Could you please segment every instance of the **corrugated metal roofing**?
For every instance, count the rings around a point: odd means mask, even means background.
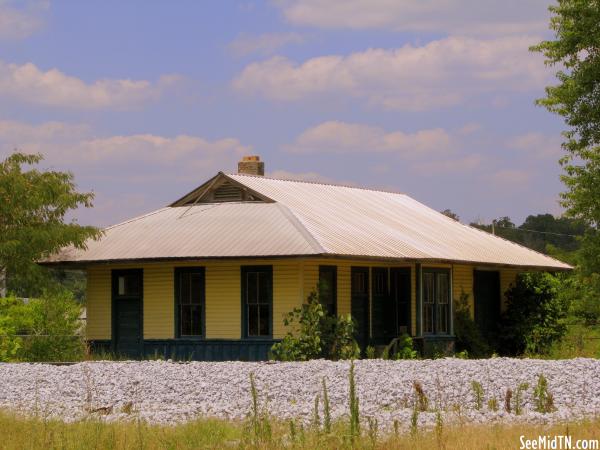
[[[142,259],[256,256],[275,256],[319,254],[323,251],[285,206],[275,203],[229,203],[207,204],[188,207],[167,207],[111,227],[105,230],[105,235],[98,241],[89,241],[87,251],[69,248],[52,258],[47,262],[66,261],[96,261]]]
[[[459,223],[403,194],[327,184],[273,179],[263,177],[235,174],[227,174],[231,178],[288,207],[324,249],[326,253],[349,255],[406,259],[426,259],[568,269],[569,265],[514,243],[469,226]]]
[[[276,203],[248,202],[168,207],[107,229],[104,237],[99,242],[90,242],[87,251],[69,249],[54,257],[51,261],[92,261],[169,258],[236,257],[310,255],[323,254],[411,260],[430,260],[558,269],[570,269],[568,265],[547,256],[480,230],[459,223],[403,194],[342,186],[227,173],[228,178],[271,200]],[[183,199],[191,199],[188,193]]]

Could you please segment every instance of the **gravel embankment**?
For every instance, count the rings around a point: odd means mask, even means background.
[[[348,382],[349,362],[334,362],[319,360],[303,363],[258,363],[236,362],[212,363],[175,363],[158,361],[136,362],[95,362],[64,366],[36,364],[0,364],[0,409],[12,409],[23,413],[62,418],[69,421],[81,419],[92,414],[115,420],[139,417],[153,423],[176,423],[207,416],[238,419],[246,417],[251,405],[249,375],[254,374],[262,405],[267,404],[269,412],[278,419],[299,418],[308,421],[312,417],[315,395],[322,395],[322,379],[326,378],[333,419],[346,415],[348,410]],[[356,378],[361,414],[377,418],[381,427],[389,427],[396,419],[405,427],[410,423],[414,396],[413,381],[420,381],[432,407],[440,406],[446,422],[461,420],[475,422],[498,421],[523,421],[536,422],[559,421],[600,416],[600,360],[584,359],[554,361],[496,358],[485,360],[440,359],[436,360],[400,361],[365,360],[356,362]],[[540,373],[546,377],[557,410],[549,414],[534,413],[533,388]],[[524,396],[524,412],[520,417],[503,411],[505,394],[508,388],[514,390],[524,381],[530,385]],[[471,385],[472,380],[480,382],[485,395],[482,410],[475,410],[475,398]],[[432,425],[435,420],[435,412],[426,412],[419,415],[419,425]],[[491,397],[497,397],[499,412],[489,411],[487,404]]]

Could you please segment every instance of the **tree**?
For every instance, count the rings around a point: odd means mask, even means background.
[[[555,39],[542,42],[530,49],[541,53],[545,56],[547,65],[560,67],[556,74],[558,84],[546,87],[546,97],[538,100],[538,104],[563,117],[568,128],[563,134],[566,139],[563,146],[567,153],[560,161],[566,173],[561,177],[568,190],[561,195],[562,203],[570,216],[581,219],[589,227],[582,242],[581,270],[584,276],[598,275],[600,268],[600,254],[594,250],[600,248],[600,234],[597,229],[600,221],[600,2],[593,0],[558,0],[558,4],[549,8],[553,15],[550,21],[550,28],[555,31]]]
[[[78,193],[71,172],[41,171],[31,167],[24,171],[23,165],[36,165],[44,158],[39,154],[26,154],[15,152],[0,163],[0,273],[5,274],[9,289],[22,296],[32,296],[39,295],[50,279],[46,271],[36,264],[38,260],[52,254],[64,246],[72,245],[77,248],[85,248],[85,241],[90,238],[97,239],[101,233],[96,227],[82,226],[73,221],[65,224],[65,214],[81,206],[92,207],[93,193]]]
[[[446,209],[442,211],[441,212],[441,213],[448,217],[453,219],[457,221],[460,221],[460,219],[458,215],[451,210],[450,209]]]
[[[568,299],[561,295],[560,281],[556,276],[546,273],[536,272],[522,274],[518,276],[514,285],[506,292],[507,304],[499,325],[498,341],[501,353],[509,355],[520,355],[524,353],[542,354],[548,351],[551,345],[562,338],[566,330],[566,317],[569,305]]]
[[[546,97],[538,100],[538,104],[563,117],[568,128],[563,134],[565,138],[563,146],[567,154],[560,160],[565,172],[562,179],[568,189],[561,194],[563,206],[567,207],[567,214],[582,221],[587,228],[577,255],[577,275],[568,283],[568,290],[575,294],[572,303],[577,316],[584,318],[586,323],[597,323],[600,319],[598,300],[600,296],[600,233],[598,229],[600,220],[600,2],[593,0],[558,0],[558,4],[549,8],[553,14],[549,27],[555,31],[555,39],[542,42],[531,49],[545,55],[547,65],[559,67],[556,74],[558,84],[546,88]]]

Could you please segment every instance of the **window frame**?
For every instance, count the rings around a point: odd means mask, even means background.
[[[333,276],[333,283],[331,287],[332,294],[333,300],[333,308],[332,315],[337,316],[338,307],[337,306],[338,301],[337,284],[337,266],[333,265],[319,265],[319,290],[322,289],[321,284],[321,277],[323,273],[331,272]],[[321,292],[319,292],[319,300],[321,300]],[[324,307],[326,309],[324,303],[321,303]]]
[[[241,278],[241,324],[242,338],[250,340],[269,340],[273,339],[273,265],[257,265],[255,266],[241,266],[240,274]],[[269,282],[267,291],[269,296],[267,304],[268,308],[268,335],[249,335],[248,331],[248,304],[246,300],[248,288],[247,284],[247,274],[252,272],[266,273],[268,277]]]
[[[452,318],[452,293],[451,270],[444,268],[422,268],[422,307],[422,330],[423,335],[434,336],[450,336],[452,331],[452,326],[451,322]],[[431,305],[432,313],[432,331],[426,331],[425,310],[425,274],[433,274],[433,302],[426,304]],[[440,275],[444,274],[447,278],[447,303],[440,303]],[[438,326],[440,318],[439,313],[442,305],[446,305],[446,311],[445,318],[447,331],[443,332],[439,331]]]
[[[206,339],[206,274],[205,267],[201,266],[196,266],[192,267],[176,267],[174,270],[174,300],[175,338],[177,339],[194,340],[202,340]],[[201,316],[200,321],[201,331],[201,335],[181,335],[181,321],[180,284],[180,278],[182,274],[200,274],[202,278],[202,299],[200,305]]]

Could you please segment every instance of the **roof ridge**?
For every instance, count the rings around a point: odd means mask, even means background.
[[[346,184],[327,182],[311,181],[307,180],[289,179],[278,177],[272,177],[268,176],[247,174],[239,173],[234,173],[222,172],[227,176],[234,176],[264,179],[279,181],[299,183],[319,185],[327,186],[340,187],[374,192],[378,192],[395,194],[400,195],[407,196],[409,195],[403,192],[382,189],[378,189],[359,186],[354,186]]]
[[[169,209],[171,207],[167,206],[144,214],[113,225],[103,228],[103,230],[109,230],[129,223],[137,221],[142,219],[159,213]]]
[[[280,209],[282,213],[304,238],[313,250],[314,250],[318,253],[327,253],[327,252],[320,243],[315,237],[305,226],[292,210],[287,206],[279,202],[274,202],[273,204]]]

